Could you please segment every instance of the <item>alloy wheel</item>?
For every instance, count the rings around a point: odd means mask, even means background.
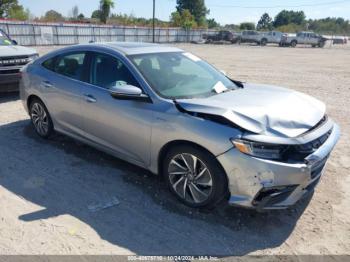
[[[197,157],[191,154],[187,153],[182,153],[173,157],[169,163],[168,170],[169,180],[172,187],[179,197],[188,202],[192,204],[199,204],[203,203],[208,200],[212,191],[213,183],[212,176],[209,169],[204,163],[204,162]]]
[[[37,132],[42,136],[46,136],[49,131],[49,120],[45,110],[41,104],[36,102],[36,103],[33,104],[31,108],[31,116],[33,124]]]

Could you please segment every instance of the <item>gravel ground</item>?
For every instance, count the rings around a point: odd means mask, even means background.
[[[147,255],[186,254],[207,254],[224,256],[252,254],[350,254],[350,149],[349,145],[350,121],[350,47],[302,48],[280,48],[276,47],[192,45],[188,44],[179,46],[207,60],[226,72],[235,79],[254,82],[281,85],[316,96],[327,104],[329,115],[339,123],[342,129],[342,137],[331,157],[325,173],[313,196],[303,201],[292,209],[263,213],[230,207],[224,205],[212,211],[197,211],[182,206],[169,193],[160,179],[148,172],[74,141],[62,135],[57,135],[50,141],[41,140],[34,134],[17,94],[3,95],[0,99],[0,254],[132,254]],[[105,203],[117,204],[107,209],[101,209]],[[39,47],[42,54],[53,48]]]

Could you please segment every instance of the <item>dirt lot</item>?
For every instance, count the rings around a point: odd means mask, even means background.
[[[326,172],[313,197],[305,200],[290,210],[261,213],[224,206],[210,212],[200,212],[184,207],[173,198],[159,179],[145,171],[60,135],[56,135],[51,141],[44,141],[35,135],[19,100],[16,95],[8,95],[0,99],[0,254],[143,254],[155,255],[168,254],[208,254],[225,256],[251,254],[350,254],[350,149],[349,145],[350,123],[350,47],[342,47],[321,49],[236,46],[178,45],[217,65],[235,79],[254,82],[283,85],[310,94],[326,102],[329,115],[339,123],[342,129],[342,137],[328,164]],[[107,209],[98,209],[99,205],[109,203],[115,197],[120,203]],[[42,54],[49,48],[38,48]]]

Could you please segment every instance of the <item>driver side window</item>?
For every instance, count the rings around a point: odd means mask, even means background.
[[[109,89],[114,86],[121,85],[131,85],[135,86],[140,87],[137,81],[133,76],[129,70],[121,61],[114,57],[106,54],[94,53],[92,57],[91,66],[90,79],[90,83],[97,86],[107,89]]]

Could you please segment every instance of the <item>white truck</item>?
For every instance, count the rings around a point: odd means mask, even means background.
[[[7,92],[18,91],[18,85],[20,78],[20,70],[23,66],[37,58],[38,54],[36,50],[29,48],[17,45],[16,41],[11,39],[5,32],[0,29],[0,92]]]
[[[247,31],[243,31],[238,42],[241,43],[255,43],[259,45],[264,46],[269,43],[280,44],[282,39],[283,33],[278,31],[262,32],[260,32],[252,30],[245,30]]]
[[[287,34],[282,37],[281,45],[284,46],[288,46],[295,47],[299,44],[306,45],[310,45],[313,47],[318,47],[322,48],[325,44],[328,39],[324,37],[313,32],[300,32],[295,35],[289,34]]]

